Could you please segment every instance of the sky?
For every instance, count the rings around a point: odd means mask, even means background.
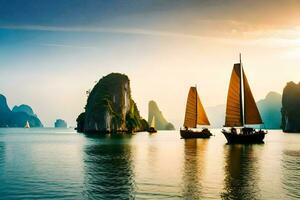
[[[300,66],[300,0],[267,0],[263,1],[243,0],[175,0],[32,0],[0,0],[0,93],[6,96],[10,107],[26,103],[31,106],[46,126],[53,126],[54,121],[59,118],[65,119],[71,126],[75,126],[76,117],[82,112],[86,102],[85,91],[91,89],[100,78],[112,72],[126,73],[130,77],[132,94],[142,116],[147,119],[148,103],[151,99],[156,101],[166,118],[178,127],[182,124],[186,100],[189,87],[196,84],[204,107],[225,104],[231,71],[234,63],[239,61],[238,54],[242,53],[244,68],[256,100],[264,98],[269,91],[281,92],[288,81],[299,82]]]

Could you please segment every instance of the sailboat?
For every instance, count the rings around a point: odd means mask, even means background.
[[[229,143],[263,143],[264,137],[267,132],[262,130],[256,130],[245,125],[256,125],[263,124],[263,122],[256,104],[249,85],[247,78],[245,74],[241,60],[241,54],[240,56],[240,62],[235,64],[234,65],[232,73],[228,92],[226,112],[225,123],[224,127],[231,127],[230,130],[223,129],[222,132],[226,138]]]
[[[30,125],[28,121],[27,120],[24,128],[30,128]]]
[[[155,128],[155,116],[153,116],[152,119],[150,127],[148,131],[150,133],[156,133],[157,131]]]
[[[205,111],[198,95],[197,88],[195,87],[191,87],[188,95],[186,107],[184,125],[184,129],[180,129],[181,138],[185,139],[192,138],[208,138],[212,135],[210,131],[206,128],[204,128],[200,131],[190,129],[192,128],[197,128],[197,125],[210,125],[210,123],[208,119]]]

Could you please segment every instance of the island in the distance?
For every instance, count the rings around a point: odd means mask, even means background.
[[[33,110],[30,106],[22,104],[23,105],[18,106],[14,106],[12,110],[8,107],[7,101],[5,96],[0,94],[0,127],[24,127],[28,121],[30,127],[43,127],[43,125],[40,120],[37,116],[33,111]]]
[[[166,120],[162,113],[159,109],[157,104],[155,101],[151,100],[148,105],[148,123],[151,124],[153,119],[154,121],[155,127],[152,128],[155,128],[157,130],[175,130],[175,129],[174,125]]]
[[[282,95],[276,92],[269,92],[265,98],[257,102],[257,105],[264,123],[264,126],[262,127],[269,129],[280,129],[281,127],[281,109],[282,105],[281,101],[282,101]]]
[[[297,84],[293,82],[288,82],[283,91],[282,102],[282,111],[281,109],[282,117],[282,130],[285,132],[292,132],[299,133],[300,131],[300,83]]]
[[[100,79],[100,80],[94,87],[90,93],[88,97],[87,103],[85,107],[85,111],[78,116],[77,120],[77,131],[85,133],[112,133],[116,132],[129,133],[144,131],[149,128],[147,121],[141,117],[138,109],[136,104],[131,96],[130,82],[128,77],[124,74],[116,73],[112,73],[108,75]]]
[[[67,122],[65,120],[61,119],[57,119],[54,124],[54,127],[57,128],[67,128]]]

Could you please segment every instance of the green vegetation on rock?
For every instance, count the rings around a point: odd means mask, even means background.
[[[111,73],[101,79],[94,87],[89,95],[85,109],[85,112],[79,115],[77,119],[77,128],[78,132],[87,132],[85,133],[94,132],[133,132],[142,131],[146,130],[148,126],[145,122],[140,115],[137,107],[131,96],[130,83],[129,79],[126,75],[118,73]]]

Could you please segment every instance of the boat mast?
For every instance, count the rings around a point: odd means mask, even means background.
[[[196,115],[195,124],[195,128],[197,128],[197,116],[198,118],[197,114],[198,116],[197,109],[197,99],[198,95],[197,90],[197,83],[195,86],[196,92],[196,96],[195,94],[196,100]]]
[[[241,57],[241,53],[239,54],[240,64],[240,96],[241,94],[240,102],[241,108],[240,106],[241,110],[240,112],[241,114],[241,125],[244,126],[244,105],[243,107],[244,101],[244,90],[243,75],[242,62]]]

